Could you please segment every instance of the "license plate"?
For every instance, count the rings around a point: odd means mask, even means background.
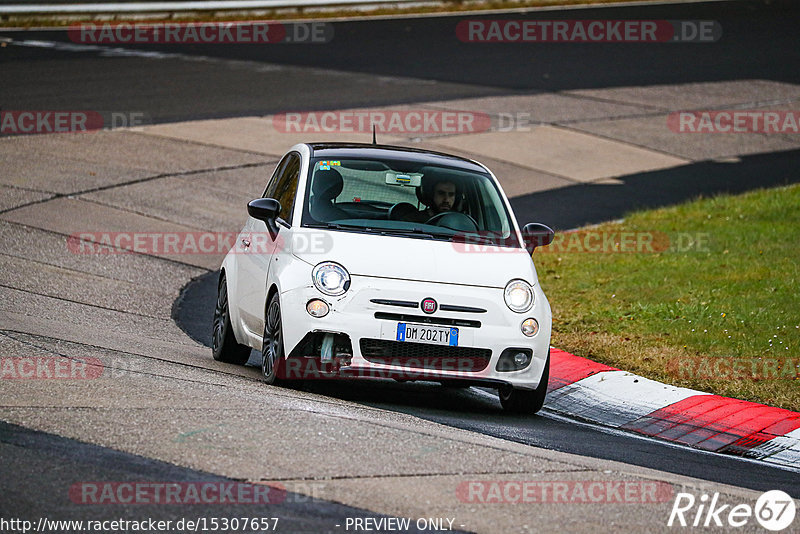
[[[396,340],[406,342],[426,343],[439,345],[458,346],[458,328],[404,323],[400,322],[397,326],[397,331]]]

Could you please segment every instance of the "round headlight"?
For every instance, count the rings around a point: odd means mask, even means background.
[[[512,280],[507,285],[504,292],[504,298],[507,305],[512,311],[520,313],[527,311],[533,306],[534,297],[532,287],[528,283],[523,280]]]
[[[323,262],[314,267],[312,274],[313,283],[318,290],[327,295],[334,296],[338,296],[344,294],[348,289],[350,285],[350,278],[349,274],[345,268],[337,263],[333,262]]]

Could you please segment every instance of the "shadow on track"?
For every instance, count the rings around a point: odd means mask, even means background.
[[[719,194],[736,194],[762,188],[768,188],[800,182],[800,150],[787,151],[739,157],[739,161],[732,163],[706,161],[664,170],[634,174],[617,178],[624,183],[616,185],[592,184],[583,184],[516,197],[510,200],[519,222],[531,220],[541,221],[557,229],[568,229],[620,218],[630,211],[668,206],[691,200],[701,196],[707,197]]]
[[[333,526],[350,517],[387,517],[377,513],[306,495],[278,490],[272,502],[261,502],[246,490],[250,484],[140,456],[37,431],[0,421],[0,453],[4,460],[4,476],[0,478],[0,516],[21,518],[37,524],[37,518],[45,517],[52,520],[108,521],[110,513],[114,519],[141,522],[172,521],[173,526],[185,518],[199,522],[198,518],[215,517],[245,518],[264,517],[279,518],[281,526],[278,532],[310,533],[336,532]],[[210,484],[221,488],[237,484],[228,496],[220,490],[218,498],[215,490],[192,493],[186,489],[170,497],[146,485],[146,491],[128,494],[119,486],[125,483],[132,484],[181,485],[203,488]],[[243,523],[244,528],[233,528],[223,531],[255,532]],[[190,532],[192,527],[182,528],[176,527],[165,531]],[[57,530],[52,532],[78,532],[82,529]],[[102,532],[117,532],[130,530],[110,530],[107,526]],[[28,491],[20,491],[20,485],[27,485]],[[425,532],[412,527],[408,532]],[[95,491],[83,489],[84,483]],[[146,526],[134,530],[148,531]],[[32,481],[31,473],[38,473]]]

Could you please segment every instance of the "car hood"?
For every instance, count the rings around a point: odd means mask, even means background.
[[[511,279],[518,278],[524,279],[533,284],[537,283],[536,273],[530,256],[525,249],[464,244],[430,239],[374,235],[362,233],[299,228],[294,230],[292,254],[311,265],[315,265],[323,261],[333,261],[342,265],[354,276],[365,276],[503,288]]]

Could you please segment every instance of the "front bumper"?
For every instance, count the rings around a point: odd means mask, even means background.
[[[534,287],[534,306],[526,313],[514,313],[504,303],[502,288],[494,288],[380,278],[352,275],[350,289],[342,297],[329,297],[322,294],[312,285],[289,290],[280,294],[285,354],[292,354],[309,332],[340,334],[350,338],[352,353],[347,366],[341,369],[342,376],[375,376],[411,380],[464,380],[494,384],[506,383],[522,389],[532,389],[538,387],[548,355],[551,331],[551,314],[549,303],[537,283]],[[458,348],[418,343],[396,341],[397,322],[428,324],[431,320],[443,326],[449,324],[459,329]],[[497,363],[502,352],[507,348],[528,349],[532,352],[531,364],[517,371],[497,371]],[[434,298],[441,307],[433,314],[387,302],[420,302],[426,298]],[[312,318],[306,311],[308,301],[316,298],[325,300],[331,311],[323,318]],[[534,337],[525,337],[519,326],[530,316],[539,322],[539,331]],[[472,310],[442,311],[441,305],[468,308]],[[383,348],[387,351],[384,358],[375,357]],[[309,358],[320,354],[303,354]],[[486,310],[478,314],[475,309]]]

